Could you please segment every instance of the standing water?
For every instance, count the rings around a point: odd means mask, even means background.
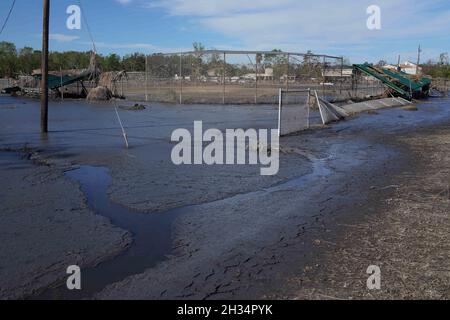
[[[153,267],[158,263],[165,260],[172,249],[171,230],[174,219],[183,212],[183,208],[169,211],[163,214],[146,214],[114,203],[109,199],[107,190],[111,183],[111,178],[106,168],[89,166],[84,166],[78,169],[66,173],[67,176],[79,182],[88,202],[89,206],[95,213],[109,218],[112,224],[123,229],[131,232],[133,236],[133,243],[126,251],[115,258],[105,262],[94,268],[81,269],[82,290],[67,290],[65,282],[56,288],[51,288],[40,295],[36,299],[77,299],[90,298],[109,284],[120,281],[131,275],[142,273],[147,269]]]
[[[81,270],[82,290],[68,290],[65,283],[55,288],[50,288],[36,298],[41,299],[76,299],[91,298],[108,285],[122,280],[129,276],[139,274],[165,260],[172,250],[171,228],[175,219],[183,214],[192,213],[201,205],[194,205],[170,210],[164,213],[143,213],[111,202],[107,191],[112,181],[107,169],[103,167],[83,166],[78,169],[66,173],[67,176],[80,183],[82,190],[86,196],[89,206],[95,213],[109,218],[113,225],[129,231],[133,234],[133,242],[127,250],[115,258],[100,264],[96,267]],[[266,189],[237,195],[220,201],[232,201],[250,198],[256,195],[280,191],[281,190],[302,187],[312,180],[329,175],[330,171],[326,168],[324,160],[317,159],[312,156],[308,156],[313,166],[313,172],[309,174]]]

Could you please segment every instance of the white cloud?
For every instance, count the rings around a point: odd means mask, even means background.
[[[415,0],[377,0],[376,4],[381,7],[382,19],[382,30],[372,31],[367,29],[366,24],[368,16],[366,12],[368,6],[374,4],[374,0],[342,0],[338,1],[320,0],[311,1],[285,0],[161,0],[159,1],[146,2],[146,6],[152,9],[158,8],[166,11],[168,15],[184,16],[205,30],[212,30],[238,43],[243,47],[262,50],[277,48],[288,50],[304,51],[310,49],[317,51],[349,52],[355,46],[368,53],[383,46],[389,46],[389,42],[402,43],[417,39],[417,46],[420,39],[429,39],[430,37],[447,36],[450,28],[450,7],[447,0],[433,0],[429,1]],[[448,50],[448,41],[442,43],[443,50]]]
[[[143,43],[117,43],[99,42],[95,42],[95,44],[97,48],[118,49],[138,49],[153,50],[157,49],[157,47],[151,44]],[[81,42],[81,44],[86,45],[90,45],[93,43],[89,42]]]
[[[77,36],[63,35],[65,34],[52,33],[54,34],[49,34],[49,38],[52,40],[59,42],[71,42],[80,38]]]
[[[131,0],[115,0],[118,2],[123,5],[126,5],[131,3],[133,1]]]
[[[173,15],[213,16],[217,16],[226,15],[250,11],[268,10],[296,2],[292,0],[257,0],[259,1],[251,0],[160,0],[156,1],[147,2],[146,6],[150,8],[163,8],[169,11]]]

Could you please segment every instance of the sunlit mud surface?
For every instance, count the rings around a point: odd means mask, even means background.
[[[4,213],[1,226],[14,231],[15,235],[6,232],[2,240],[3,252],[15,252],[15,260],[5,256],[9,263],[3,263],[0,284],[7,283],[1,297],[53,298],[58,299],[87,298],[116,298],[159,299],[180,298],[191,299],[284,297],[288,290],[285,280],[307,266],[319,250],[315,244],[318,235],[340,236],[336,220],[342,218],[358,220],[361,215],[376,211],[379,204],[372,196],[375,190],[390,184],[390,178],[413,160],[398,138],[449,121],[448,99],[435,99],[419,104],[417,113],[399,109],[381,110],[375,115],[364,114],[321,130],[316,130],[282,138],[280,173],[272,177],[259,176],[259,166],[174,166],[170,159],[172,131],[178,128],[192,129],[194,120],[203,120],[205,128],[275,128],[278,123],[276,106],[174,106],[153,104],[143,111],[120,111],[132,147],[126,150],[113,108],[110,104],[89,104],[77,101],[51,104],[49,136],[40,136],[38,127],[39,107],[37,102],[0,97],[0,148],[0,173],[3,179],[10,179],[9,192],[2,194],[10,200],[2,203],[2,212],[11,211],[15,202],[23,204],[16,210],[26,216],[33,216],[34,233],[25,238],[16,228],[33,228],[26,225],[13,225]],[[65,269],[70,263],[82,266],[83,288],[82,292],[70,292],[64,288]],[[22,261],[32,261],[26,269],[17,268],[17,277],[8,277],[9,271]],[[38,236],[41,242],[31,257],[26,244]],[[64,219],[58,224],[51,223],[47,216],[56,214],[63,209]],[[86,217],[93,217],[101,223],[92,229],[83,227]],[[33,205],[42,195],[38,190],[44,188],[47,196],[55,201],[40,201],[40,206]],[[113,245],[104,246],[109,230],[115,230]],[[76,255],[61,259],[62,252],[70,252],[70,246],[77,247]],[[86,216],[76,216],[77,225],[72,223],[74,209],[79,207]],[[55,232],[53,237],[38,228],[47,224]],[[31,286],[37,276],[43,281]],[[67,200],[56,193],[67,194]],[[58,288],[45,290],[50,285]],[[47,273],[50,267],[55,273]]]

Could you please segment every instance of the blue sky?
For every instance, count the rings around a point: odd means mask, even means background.
[[[231,49],[270,50],[277,48],[287,51],[304,52],[308,51],[348,57],[353,62],[376,61],[383,59],[395,63],[398,54],[402,54],[402,60],[416,60],[418,44],[423,47],[423,60],[436,59],[443,52],[450,52],[450,0],[444,0],[342,0],[338,1],[322,0],[306,1],[299,0],[81,0],[99,52],[105,54],[113,52],[121,54],[136,52],[150,53],[159,52],[177,52],[191,48],[194,41],[201,42],[208,48]],[[17,0],[16,7],[4,32],[0,37],[0,41],[11,41],[22,47],[26,45],[39,49],[40,43],[42,0]],[[91,46],[86,26],[83,20],[81,30],[67,30],[66,25],[67,15],[66,10],[69,5],[78,4],[78,0],[51,0],[51,50],[89,50]],[[382,30],[368,30],[366,23],[368,16],[366,10],[369,5],[378,5],[381,9]],[[12,0],[0,0],[0,22],[3,22]]]

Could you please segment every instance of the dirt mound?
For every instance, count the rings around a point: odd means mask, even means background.
[[[92,101],[106,101],[111,99],[112,97],[112,93],[107,87],[99,86],[89,91],[87,98],[87,100]]]

